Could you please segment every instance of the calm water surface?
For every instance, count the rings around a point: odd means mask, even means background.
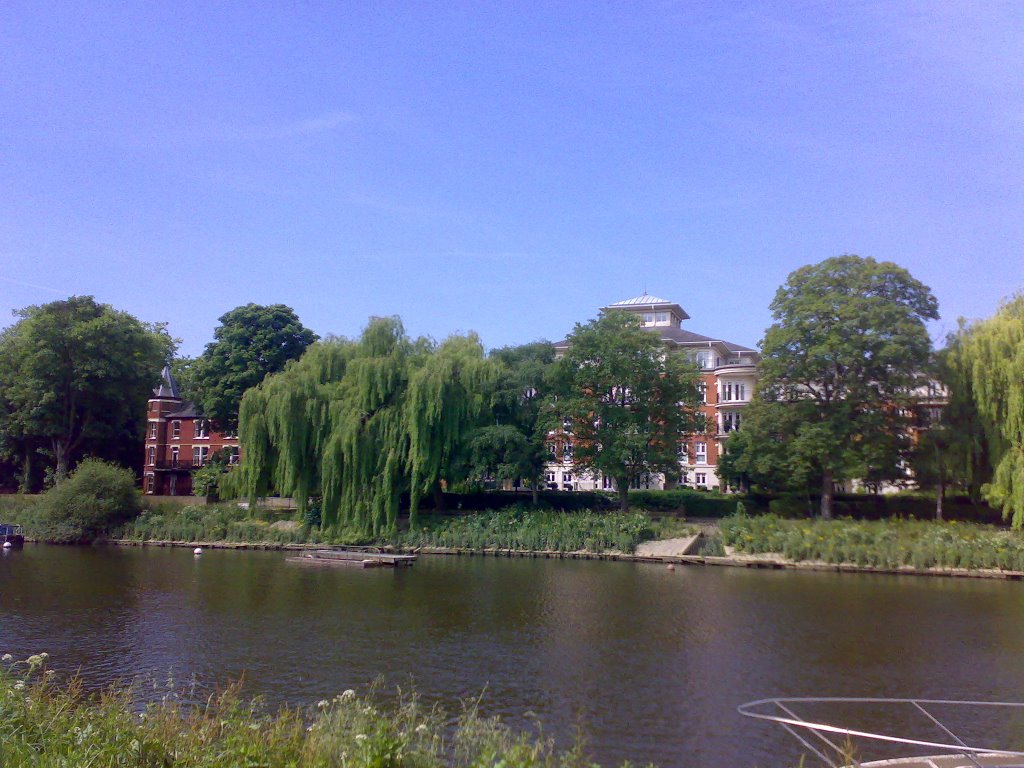
[[[668,766],[793,766],[800,755],[787,736],[734,713],[737,703],[772,695],[909,696],[967,699],[1024,700],[1024,583],[686,567],[671,573],[661,566],[606,562],[423,557],[412,570],[316,568],[287,564],[282,553],[210,551],[198,558],[185,549],[27,547],[0,557],[0,651],[22,656],[46,650],[58,671],[80,671],[92,686],[142,676],[214,685],[244,675],[248,690],[278,702],[306,705],[383,676],[389,684],[414,685],[425,698],[457,711],[459,700],[484,693],[483,710],[525,727],[534,712],[549,733],[565,744],[581,729],[597,759],[608,766],[626,759]],[[970,733],[1007,741],[1024,734],[1024,724],[974,719],[962,725]],[[865,721],[876,726],[906,724],[868,712]]]

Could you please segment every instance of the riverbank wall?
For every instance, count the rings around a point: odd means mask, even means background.
[[[780,570],[906,576],[987,579],[1015,581],[1024,581],[1024,571],[988,569],[940,568],[916,568],[912,566],[902,566],[891,568],[843,563],[839,564],[813,561],[796,562],[765,555],[746,555],[714,556],[694,554],[660,555],[648,555],[613,552],[562,551],[428,547],[412,548],[374,547],[344,547],[344,549],[372,552],[386,552],[432,556],[449,556],[609,561],[670,565],[726,567],[765,570]],[[100,545],[127,547],[187,548],[235,550],[302,551],[330,548],[320,544],[291,544],[273,543],[179,541],[115,539],[96,542]],[[696,540],[689,549],[696,550]]]

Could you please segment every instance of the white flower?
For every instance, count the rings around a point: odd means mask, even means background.
[[[328,707],[330,702],[327,700],[321,700],[317,703],[317,707],[321,709]]]
[[[352,689],[347,689],[341,694],[340,699],[343,701],[348,701],[355,698],[356,692]]]
[[[26,661],[30,666],[34,666],[38,665],[42,663],[44,659],[41,655],[36,654],[29,657]]]
[[[421,733],[426,732],[427,728],[426,724],[425,724],[420,723],[415,729],[416,733]]]
[[[43,674],[47,677],[51,677],[57,673],[53,670],[48,670]]]
[[[366,734],[356,734],[355,736],[355,740],[358,741],[364,741],[368,738]]]
[[[14,690],[19,690],[17,691],[23,690],[25,686],[24,682],[20,681],[19,681],[14,684]]]
[[[44,660],[48,658],[49,658],[49,654],[47,652],[43,652],[39,654],[40,658]]]
[[[7,662],[9,662],[13,660],[13,658],[12,654],[8,653],[7,653],[0,657],[0,661]]]

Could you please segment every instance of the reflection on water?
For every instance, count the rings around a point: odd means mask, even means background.
[[[913,696],[935,698],[1024,700],[1024,584],[998,582],[693,568],[668,571],[658,566],[626,563],[424,557],[410,570],[314,568],[285,564],[283,553],[210,551],[197,559],[189,550],[27,547],[0,557],[0,653],[50,652],[56,669],[80,672],[92,686],[140,676],[197,680],[209,686],[245,675],[248,690],[274,701],[307,704],[382,677],[391,685],[413,683],[425,698],[457,710],[459,700],[484,693],[483,709],[527,727],[534,712],[547,731],[566,743],[581,729],[597,759],[608,765],[627,759],[669,766],[795,766],[799,753],[785,735],[735,714],[736,704],[767,696]],[[964,727],[980,737],[1007,726],[975,721]]]

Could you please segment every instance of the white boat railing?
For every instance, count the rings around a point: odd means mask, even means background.
[[[970,743],[961,737],[935,714],[935,707],[1000,708],[1024,709],[1024,703],[901,698],[798,697],[794,698],[768,698],[742,704],[737,709],[741,715],[778,724],[807,749],[831,768],[843,768],[852,762],[859,764],[851,750],[859,740],[913,748],[915,757],[925,754],[922,750],[963,757],[977,768],[991,768],[994,764],[1007,768],[1014,766],[1024,767],[1024,752]],[[847,727],[839,723],[810,719],[798,713],[810,705],[869,705],[875,709],[906,707],[923,716],[942,736],[940,740],[924,739]],[[992,760],[992,756],[999,756],[995,764]],[[983,764],[982,756],[990,757]]]

